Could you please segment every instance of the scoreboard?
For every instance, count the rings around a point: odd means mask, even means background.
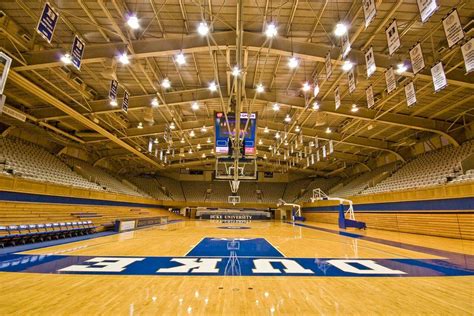
[[[223,112],[215,112],[215,148],[216,154],[229,154],[229,137],[235,137],[236,133],[235,127],[236,121],[235,113],[227,113],[227,122]],[[257,113],[250,113],[244,112],[240,114],[240,137],[243,137],[245,144],[245,155],[256,155],[256,139],[257,117]],[[248,120],[249,122],[246,130],[245,128]]]

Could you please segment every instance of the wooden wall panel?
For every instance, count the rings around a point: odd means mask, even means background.
[[[421,234],[436,236],[474,240],[474,213],[457,213],[453,212],[449,213],[384,213],[356,212],[356,219],[362,221],[366,222],[368,228],[396,231],[408,233]],[[337,212],[304,212],[303,215],[309,221],[325,223],[337,224],[338,216]]]

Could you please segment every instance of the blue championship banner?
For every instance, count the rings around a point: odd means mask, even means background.
[[[124,95],[122,103],[122,110],[126,113],[128,113],[129,97],[130,96],[128,92],[128,91],[125,90],[124,93]]]
[[[110,86],[109,95],[109,99],[112,100],[117,100],[118,88],[118,81],[114,80],[112,80]]]
[[[82,59],[84,53],[85,43],[76,35],[74,39],[71,51],[71,55],[72,63],[77,70],[80,70]]]
[[[54,31],[58,21],[59,15],[47,1],[45,4],[37,26],[37,32],[49,43],[51,43]]]

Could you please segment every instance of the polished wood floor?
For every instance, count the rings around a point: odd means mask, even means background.
[[[413,315],[418,314],[443,315],[472,315],[474,310],[474,276],[390,277],[294,277],[272,276],[150,276],[54,274],[38,273],[0,272],[0,315],[14,314],[19,315],[275,315],[282,314],[305,315],[323,314],[327,315],[342,314],[370,315],[381,314]],[[205,237],[263,237],[288,258],[439,258],[438,256],[323,231],[276,222],[256,222],[245,224],[224,224],[225,226],[242,225],[252,227],[245,230],[231,230],[219,229],[223,224],[206,221],[188,221],[29,251],[28,254],[45,254],[58,253],[71,256],[183,256]],[[370,230],[360,234],[383,239],[470,255],[474,254],[474,242],[443,238]],[[322,228],[336,229],[334,225],[307,223]]]

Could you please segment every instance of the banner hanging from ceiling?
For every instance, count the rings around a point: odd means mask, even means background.
[[[370,86],[366,89],[367,105],[369,109],[373,107],[375,102],[374,101],[373,91],[373,87],[372,85],[368,85]]]
[[[81,65],[85,47],[85,42],[82,40],[76,35],[74,39],[73,44],[71,50],[71,61],[74,67],[78,70],[80,70]]]
[[[417,0],[417,4],[420,12],[420,15],[422,23],[424,23],[437,11],[438,7],[436,1],[437,0]]]
[[[367,73],[367,78],[370,78],[373,73],[375,72],[376,68],[375,60],[373,51],[373,47],[371,46],[365,54],[366,65]]]
[[[116,80],[112,80],[110,85],[109,94],[109,99],[116,102],[118,93],[118,81]]]
[[[419,72],[425,67],[425,63],[422,51],[421,44],[422,43],[417,43],[409,52],[412,66],[412,70],[415,75]]]
[[[447,40],[449,49],[456,44],[463,39],[465,35],[459,18],[458,11],[455,9],[443,19],[443,26],[444,30]]]
[[[441,90],[447,86],[447,79],[444,70],[442,62],[440,61],[431,68],[431,71],[434,88],[434,91],[437,92]]]
[[[461,48],[464,61],[466,70],[467,74],[468,73],[472,72],[474,69],[474,38],[471,38],[469,41],[464,44]]]
[[[330,52],[328,52],[328,54],[326,56],[325,63],[326,75],[326,79],[329,79],[332,73],[332,64]]]
[[[394,72],[393,67],[390,67],[390,68],[386,70],[385,75],[386,84],[387,88],[387,92],[390,93],[396,89],[396,80]]]
[[[365,28],[367,28],[376,16],[376,9],[375,0],[363,0],[363,6],[365,21]]]
[[[4,88],[5,87],[9,71],[11,66],[12,60],[12,58],[6,54],[2,52],[0,52],[0,95],[3,94]]]
[[[410,107],[416,104],[416,94],[415,87],[413,81],[412,81],[405,85],[405,92],[407,104],[408,107]]]
[[[44,39],[49,43],[51,43],[53,37],[54,31],[58,22],[59,14],[47,1],[44,6],[36,29],[39,34]]]
[[[341,36],[341,40],[342,54],[341,53],[343,60],[347,56],[351,49],[351,43],[350,45],[349,35],[347,31],[346,33]]]
[[[124,93],[124,95],[122,103],[122,110],[126,113],[128,113],[129,99],[130,96],[127,90],[125,90]]]
[[[396,20],[395,18],[386,30],[386,35],[388,46],[389,51],[389,55],[393,55],[396,50],[400,47],[400,41],[397,24]]]
[[[338,87],[334,89],[335,105],[335,109],[338,110],[339,106],[340,108],[341,102],[339,90],[339,87]]]
[[[354,67],[349,71],[348,72],[348,77],[349,93],[351,93],[351,94],[355,91],[356,87],[356,82],[354,72]]]

